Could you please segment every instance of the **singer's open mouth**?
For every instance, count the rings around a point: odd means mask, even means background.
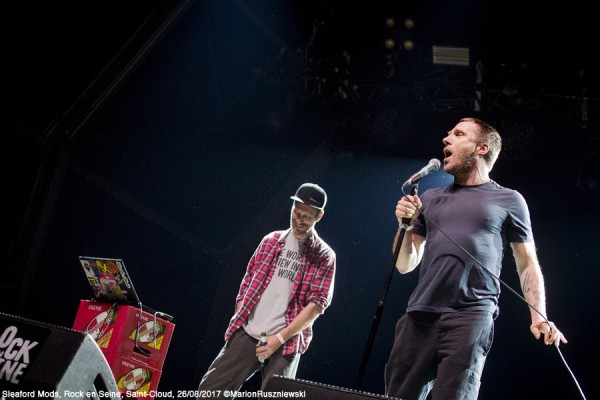
[[[444,160],[448,159],[452,154],[453,153],[449,150],[445,149],[443,150],[444,156]]]

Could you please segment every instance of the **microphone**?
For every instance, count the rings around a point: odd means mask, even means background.
[[[425,176],[432,172],[439,170],[441,163],[439,160],[434,158],[430,160],[428,164],[416,173],[411,176],[402,186],[403,188],[409,185],[413,185]]]

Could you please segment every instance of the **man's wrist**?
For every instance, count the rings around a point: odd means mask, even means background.
[[[410,231],[414,228],[414,224],[412,225],[407,224],[402,222],[399,223],[400,228],[405,228],[406,231]]]
[[[285,339],[283,337],[280,333],[277,333],[276,335],[281,345],[283,345],[285,343]]]

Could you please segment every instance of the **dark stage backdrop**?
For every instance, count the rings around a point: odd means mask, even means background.
[[[432,158],[442,158],[442,138],[461,116],[476,115],[488,118],[513,136],[491,176],[501,184],[519,190],[529,201],[540,259],[546,279],[549,315],[570,341],[560,348],[567,367],[557,350],[534,340],[530,333],[528,308],[509,288],[503,288],[493,347],[485,368],[480,399],[579,398],[569,367],[590,399],[598,395],[591,363],[600,356],[594,342],[597,327],[595,306],[600,262],[597,190],[580,191],[582,174],[597,176],[596,125],[573,125],[554,97],[533,108],[517,108],[499,93],[485,92],[486,107],[478,110],[472,98],[464,99],[462,81],[445,88],[446,78],[456,78],[452,69],[434,69],[427,56],[432,44],[469,46],[484,60],[499,61],[498,49],[519,59],[527,56],[528,40],[514,41],[515,53],[507,53],[508,44],[493,31],[503,25],[493,17],[494,3],[480,9],[479,2],[465,2],[451,12],[433,8],[429,23],[415,32],[416,52],[396,54],[402,77],[390,73],[388,52],[379,48],[386,29],[373,28],[386,13],[383,5],[361,15],[361,9],[333,7],[334,2],[311,2],[303,5],[272,1],[256,3],[233,1],[195,1],[77,137],[56,144],[64,151],[58,169],[64,172],[52,197],[40,201],[55,204],[51,214],[33,224],[48,229],[43,243],[22,247],[39,250],[39,258],[24,280],[21,265],[5,278],[24,283],[15,297],[3,300],[0,310],[62,326],[72,326],[80,299],[90,299],[90,290],[76,257],[82,255],[123,258],[144,304],[174,316],[175,330],[158,390],[194,389],[223,343],[223,334],[233,311],[235,296],[247,262],[264,233],[289,226],[290,196],[303,181],[321,184],[330,196],[325,215],[316,229],[338,254],[334,299],[330,308],[316,321],[314,342],[302,358],[297,378],[348,388],[352,388],[392,257],[391,242],[397,227],[393,212],[404,181]],[[384,365],[393,340],[394,324],[403,312],[417,276],[394,274],[361,389],[382,395]],[[520,294],[514,263],[508,253],[501,279]],[[423,179],[419,191],[451,183],[450,177],[440,171]],[[399,20],[423,8],[391,8]],[[14,169],[29,168],[32,160],[21,156]],[[454,93],[441,99],[434,95],[438,89]],[[455,43],[446,35],[460,30]],[[428,68],[416,68],[426,58]],[[529,131],[515,132],[523,124]]]

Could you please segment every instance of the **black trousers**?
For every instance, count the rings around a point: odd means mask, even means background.
[[[492,312],[464,312],[440,313],[410,312],[401,317],[396,325],[394,344],[385,368],[385,377],[386,395],[403,399],[425,400],[430,392],[432,400],[477,400],[484,363],[493,343],[494,319]]]

